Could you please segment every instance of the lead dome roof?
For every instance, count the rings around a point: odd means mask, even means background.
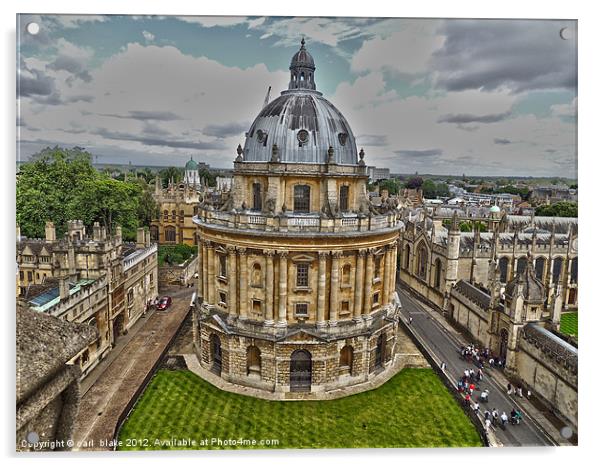
[[[255,119],[246,135],[243,153],[245,162],[266,162],[272,159],[273,144],[277,145],[279,161],[289,163],[327,163],[329,147],[333,148],[333,161],[338,164],[353,165],[358,163],[357,149],[354,135],[349,124],[341,112],[319,92],[315,90],[314,73],[314,61],[302,42],[300,50],[293,56],[290,67],[291,77],[288,90],[282,91],[281,95],[266,105]]]

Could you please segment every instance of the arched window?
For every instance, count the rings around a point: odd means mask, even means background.
[[[305,79],[305,77],[304,72],[301,72],[300,76],[300,80],[302,83]]]
[[[165,241],[168,242],[175,242],[176,240],[176,228],[173,226],[169,226],[165,227]]]
[[[543,280],[543,276],[545,268],[545,258],[541,257],[540,257],[536,259],[535,264],[535,269],[536,277],[541,280]]]
[[[261,184],[259,183],[253,183],[252,189],[253,191],[253,205],[252,209],[256,211],[261,211],[262,207],[261,190]]]
[[[418,256],[416,266],[416,275],[422,279],[426,279],[427,269],[428,255],[426,247],[422,244],[418,250]]]
[[[247,348],[247,375],[251,377],[257,378],[261,378],[261,352],[256,346],[252,345]]]
[[[515,275],[518,275],[524,273],[526,269],[527,265],[527,259],[526,257],[522,257],[518,259],[517,264]]]
[[[441,276],[442,266],[441,261],[438,257],[435,261],[435,269],[434,284],[435,288],[439,289],[441,285]]]
[[[180,210],[179,219],[180,222],[184,222],[184,219],[185,215],[184,210]]]
[[[572,259],[571,264],[571,270],[570,274],[571,278],[571,283],[577,283],[578,277],[578,258],[576,257]]]
[[[508,264],[509,260],[507,257],[503,257],[499,260],[498,265],[500,273],[500,282],[503,283],[507,283],[508,279]]]
[[[312,373],[312,360],[311,353],[304,349],[294,350],[291,356],[290,367],[289,374],[290,372],[290,392],[311,391]]]
[[[351,375],[353,366],[353,349],[351,345],[346,345],[341,349],[340,354],[339,364],[340,370],[340,374],[347,374]]]
[[[294,188],[294,212],[309,212],[310,204],[310,186],[306,185],[296,185]]]
[[[159,239],[159,231],[157,226],[155,225],[151,225],[150,228],[150,232],[151,240],[156,241],[160,240]]]
[[[255,287],[261,287],[262,285],[262,272],[261,265],[258,263],[254,263],[252,269],[251,284]]]
[[[564,264],[564,260],[559,257],[554,259],[553,266],[553,272],[552,279],[553,283],[559,283],[562,273],[563,266]]]
[[[408,245],[406,245],[404,249],[404,269],[409,269],[410,265],[410,246]]]
[[[164,221],[168,221],[169,214],[168,210],[164,210],[163,214],[164,220]]]
[[[171,217],[172,215],[172,221],[176,221],[176,210],[172,210]]]
[[[342,279],[341,281],[343,285],[350,285],[351,283],[351,265],[346,263],[343,267],[342,272]]]
[[[217,375],[221,375],[222,365],[222,357],[221,342],[219,337],[215,334],[211,334],[210,339],[210,344],[211,366],[211,371],[217,374]]]

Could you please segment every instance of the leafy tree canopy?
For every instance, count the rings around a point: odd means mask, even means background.
[[[536,207],[535,214],[537,216],[543,216],[566,217],[578,217],[578,206],[577,202],[562,201],[549,205],[543,205]]]

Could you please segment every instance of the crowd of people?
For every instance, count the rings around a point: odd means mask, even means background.
[[[477,348],[474,344],[470,344],[461,348],[460,351],[462,358],[469,362],[473,363],[482,370],[484,366],[487,362],[490,368],[504,368],[506,363],[505,359],[497,356],[488,348]]]

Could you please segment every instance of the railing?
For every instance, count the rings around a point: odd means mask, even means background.
[[[193,222],[200,225],[220,226],[239,230],[241,229],[280,232],[304,232],[327,233],[376,231],[391,228],[401,228],[401,222],[394,212],[385,214],[370,216],[359,214],[348,214],[343,217],[325,217],[318,214],[303,214],[287,213],[279,215],[266,215],[257,213],[241,212],[226,212],[206,210],[201,210],[198,215],[193,218]]]

